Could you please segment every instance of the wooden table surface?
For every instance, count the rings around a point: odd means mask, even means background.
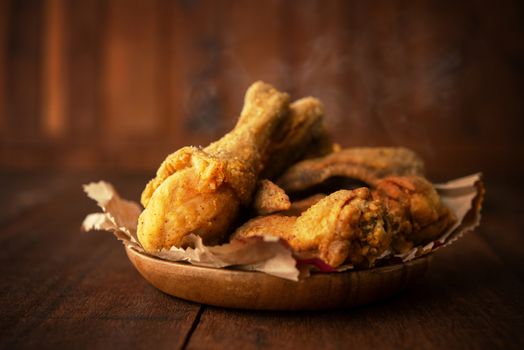
[[[0,201],[0,348],[10,349],[23,348],[90,348],[199,349],[203,348],[352,349],[452,349],[457,348],[524,349],[524,236],[521,199],[524,190],[503,182],[487,182],[487,197],[481,227],[452,246],[435,254],[428,277],[413,287],[390,300],[356,309],[314,312],[258,312],[224,309],[196,304],[165,295],[152,287],[136,272],[126,257],[122,244],[106,232],[80,233],[80,223],[87,213],[97,211],[96,205],[85,197],[80,187],[82,183],[103,178],[114,183],[124,197],[137,199],[147,177],[139,175],[119,175],[25,174],[1,173],[2,187]]]

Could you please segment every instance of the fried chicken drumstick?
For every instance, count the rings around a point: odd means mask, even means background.
[[[289,96],[262,82],[256,82],[247,91],[242,112],[238,122],[234,129],[219,140],[202,149],[191,147],[185,147],[168,156],[158,169],[156,177],[148,183],[142,194],[141,201],[145,209],[139,217],[138,230],[138,239],[146,251],[155,251],[173,246],[185,246],[184,238],[191,233],[199,234],[206,244],[215,244],[223,241],[231,224],[237,215],[240,205],[247,205],[251,200],[252,193],[257,183],[258,175],[263,168],[263,161],[268,159],[268,151],[272,134],[288,113]]]
[[[305,97],[290,104],[289,114],[280,128],[276,132],[275,136],[270,146],[270,151],[271,155],[270,166],[266,167],[262,172],[261,177],[272,180],[276,177],[282,174],[289,165],[301,159],[305,153],[310,153],[310,147],[315,146],[315,151],[318,156],[332,152],[332,144],[329,138],[329,134],[325,131],[323,123],[324,115],[324,108],[322,104],[318,99],[311,97]]]

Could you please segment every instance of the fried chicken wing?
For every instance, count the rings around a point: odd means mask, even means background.
[[[424,164],[420,157],[411,150],[404,148],[391,148],[387,147],[369,148],[364,147],[344,149],[319,158],[310,159],[299,162],[292,166],[278,179],[277,184],[288,193],[305,190],[321,183],[329,178],[338,176],[352,178],[366,183],[371,186],[375,185],[379,179],[391,175],[422,175],[424,171]]]
[[[184,238],[191,233],[199,234],[206,244],[215,244],[223,241],[232,221],[236,218],[240,205],[247,205],[250,201],[258,179],[258,175],[263,168],[263,160],[268,159],[268,151],[272,134],[288,113],[289,96],[278,91],[268,84],[257,82],[248,89],[239,121],[233,130],[217,141],[205,148],[185,147],[168,156],[158,169],[156,177],[148,183],[142,194],[141,201],[145,208],[140,216],[138,226],[138,239],[146,251],[153,251],[174,246],[181,246],[185,244]]]
[[[281,211],[287,210],[291,207],[291,203],[288,196],[282,189],[272,182],[266,179],[264,179],[259,181],[258,188],[254,196],[253,207],[258,215],[265,215]]]
[[[278,215],[273,215],[252,219],[236,230],[232,238],[238,238],[265,235],[276,236],[285,239],[296,252],[308,252],[312,253],[333,267],[339,266],[345,262],[350,262],[356,265],[370,266],[388,247],[391,241],[391,236],[384,225],[382,205],[371,197],[370,189],[360,188],[352,191],[340,190],[322,199],[305,211],[298,217]]]
[[[438,194],[430,182],[419,176],[408,176],[404,177],[392,176],[378,181],[373,192],[373,198],[382,202],[386,209],[386,218],[392,230],[393,238],[392,246],[396,252],[402,253],[410,249],[415,245],[423,245],[436,239],[450,226],[457,220],[449,209],[442,204]]]

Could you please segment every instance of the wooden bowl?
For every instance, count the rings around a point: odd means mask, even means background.
[[[146,280],[161,291],[176,297],[200,303],[231,308],[268,310],[287,310],[345,308],[369,303],[388,298],[424,276],[428,268],[431,258],[427,255],[406,263],[377,268],[333,273],[314,273],[310,277],[297,282],[286,280],[259,272],[209,268],[182,263],[167,261],[142,254],[131,248],[126,248],[127,256],[135,267]]]

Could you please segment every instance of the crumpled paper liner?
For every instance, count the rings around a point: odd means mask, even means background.
[[[164,249],[154,254],[146,253],[138,241],[136,234],[137,223],[141,210],[138,204],[121,198],[111,184],[101,181],[84,185],[84,190],[90,199],[95,200],[103,212],[90,214],[84,219],[82,226],[84,231],[101,230],[111,232],[127,246],[139,252],[171,261],[185,261],[195,265],[209,267],[220,268],[232,266],[245,270],[261,271],[278,277],[298,281],[299,271],[295,266],[296,262],[287,246],[280,239],[273,237],[264,237],[247,239],[216,246],[205,246],[199,236],[190,235],[187,240],[192,247],[183,249],[175,247]]]
[[[441,235],[438,239],[423,246],[415,247],[404,254],[394,255],[400,258],[405,262],[434,251],[445,246],[448,246],[461,237],[467,232],[472,231],[480,224],[481,214],[481,207],[483,202],[485,190],[480,173],[479,173],[453,180],[442,184],[433,184],[441,198],[442,203],[450,209],[456,216],[457,222]]]
[[[90,214],[84,220],[82,226],[83,230],[102,230],[111,232],[127,246],[139,252],[170,261],[184,261],[194,265],[218,268],[231,267],[243,270],[259,271],[282,278],[296,281],[301,277],[308,277],[310,268],[322,266],[321,261],[313,262],[296,259],[286,242],[274,237],[255,237],[239,240],[215,246],[205,246],[201,238],[195,235],[189,235],[191,247],[185,249],[174,247],[154,253],[146,253],[138,241],[136,234],[137,224],[141,210],[139,204],[121,198],[111,184],[102,181],[84,185],[84,190],[91,199],[95,200],[103,212]],[[418,246],[403,254],[394,255],[388,250],[378,260],[384,260],[393,258],[406,262],[453,243],[465,233],[474,229],[480,222],[480,212],[484,194],[484,189],[480,173],[478,173],[441,184],[434,185],[441,197],[442,202],[457,216],[457,223],[451,227],[436,240],[424,246]],[[343,271],[354,268],[350,264],[338,267],[337,271]]]

